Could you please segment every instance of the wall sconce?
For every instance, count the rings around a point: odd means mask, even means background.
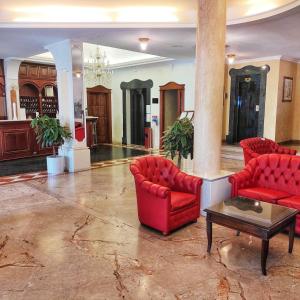
[[[150,39],[148,38],[139,38],[140,46],[141,50],[143,51],[147,50],[148,44]]]
[[[233,64],[235,62],[236,56],[235,54],[227,54],[227,60],[229,65]]]

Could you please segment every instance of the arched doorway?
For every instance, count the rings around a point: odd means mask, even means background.
[[[179,84],[174,82],[170,82],[166,84],[161,86],[160,87],[160,147],[162,147],[162,140],[163,132],[169,128],[176,120],[184,110],[184,98],[185,84]]]

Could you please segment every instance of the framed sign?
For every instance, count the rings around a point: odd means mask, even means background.
[[[292,101],[293,93],[293,78],[291,77],[284,77],[283,84],[283,95],[282,102],[290,102]]]

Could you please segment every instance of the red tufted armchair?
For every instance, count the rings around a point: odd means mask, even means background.
[[[269,154],[274,153],[283,154],[296,155],[297,151],[286,147],[281,146],[275,142],[269,139],[257,137],[253,138],[251,138],[243,140],[240,142],[241,147],[243,148],[245,165],[253,158],[255,158],[263,154]]]
[[[143,224],[159,230],[165,235],[169,234],[173,230],[182,226],[190,222],[196,222],[200,214],[200,195],[202,180],[197,177],[188,175],[182,172],[168,159],[158,156],[147,156],[135,160],[131,163],[130,168],[135,180],[139,221]]]
[[[232,185],[232,197],[239,196],[281,205],[293,208],[300,210],[300,156],[296,156],[275,154],[265,154],[251,160],[244,169],[243,171],[229,177],[229,181]],[[296,232],[300,235],[300,215],[298,214],[296,218]]]

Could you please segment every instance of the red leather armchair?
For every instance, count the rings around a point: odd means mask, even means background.
[[[200,214],[200,196],[202,179],[197,177],[188,175],[182,172],[175,166],[173,162],[165,158],[158,156],[149,156],[139,158],[133,161],[130,166],[130,170],[134,177],[136,189],[138,212],[138,216],[141,223],[160,231],[165,235],[169,234],[173,230],[182,226],[190,222],[196,222]]]
[[[229,181],[232,185],[232,197],[240,196],[293,208],[300,210],[300,156],[295,156],[279,154],[265,154],[251,160],[242,171],[229,177]],[[296,218],[296,232],[300,235],[300,215],[298,214]]]
[[[269,139],[257,137],[253,138],[251,138],[242,140],[240,143],[241,147],[243,148],[245,165],[253,158],[255,158],[263,154],[269,154],[274,153],[283,154],[296,155],[297,151],[286,147],[281,146],[275,142]]]

